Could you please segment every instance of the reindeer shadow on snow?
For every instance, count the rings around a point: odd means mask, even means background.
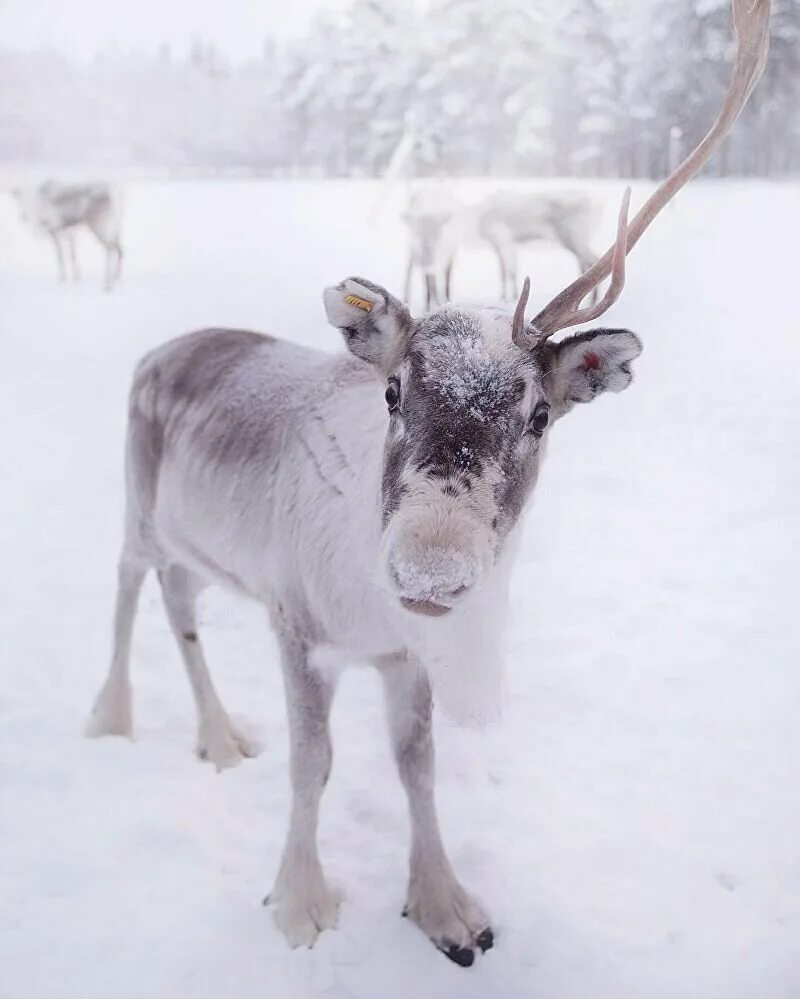
[[[324,291],[327,320],[341,332],[348,353],[333,356],[250,331],[209,329],[179,337],[145,356],[135,371],[130,397],[126,452],[126,520],[119,570],[111,667],[88,722],[89,735],[131,735],[130,641],[140,587],[150,568],[158,573],[167,616],[188,675],[198,713],[198,753],[222,769],[255,750],[232,723],[214,688],[198,634],[195,607],[198,592],[214,581],[265,604],[279,643],[288,710],[292,799],[288,835],[270,901],[277,926],[292,946],[312,945],[321,931],[336,926],[338,901],[327,883],[317,851],[318,810],[333,758],[328,721],[335,681],[315,667],[315,651],[324,646],[375,664],[383,680],[390,736],[411,819],[410,869],[405,913],[450,959],[465,967],[495,942],[489,915],[454,874],[440,835],[434,796],[432,683],[455,715],[471,710],[458,696],[462,675],[472,684],[496,669],[509,575],[518,545],[520,520],[533,493],[552,427],[576,405],[628,388],[642,345],[634,332],[596,327],[555,342],[553,334],[600,317],[623,291],[626,255],[667,202],[704,164],[732,125],[763,70],[767,50],[768,0],[733,0],[739,46],[723,109],[704,140],[660,186],[628,224],[629,189],[623,198],[614,246],[529,321],[524,318],[530,284],[526,279],[516,309],[440,307],[417,319],[400,300],[372,281],[351,277]],[[608,276],[611,280],[601,300],[582,308],[581,302]]]

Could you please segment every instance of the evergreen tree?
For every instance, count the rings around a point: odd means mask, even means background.
[[[144,164],[222,168],[246,165],[255,170],[323,175],[382,174],[398,146],[421,174],[663,176],[669,168],[670,130],[679,130],[684,152],[694,145],[716,117],[729,78],[733,48],[729,0],[529,0],[431,0],[423,10],[412,0],[351,0],[348,5],[319,12],[303,36],[288,44],[268,38],[258,59],[233,67],[210,41],[197,37],[182,59],[163,45],[146,55],[107,50],[87,68],[45,52],[22,54],[0,49],[0,162]],[[732,135],[708,167],[715,174],[780,174],[800,170],[800,0],[772,0],[771,49],[766,73]]]

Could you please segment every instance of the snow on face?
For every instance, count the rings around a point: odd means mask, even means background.
[[[383,482],[383,513],[389,574],[394,584],[425,600],[470,588],[493,563],[532,486],[538,461],[538,442],[526,430],[528,416],[543,394],[540,371],[535,360],[512,343],[510,316],[504,311],[443,308],[423,319],[411,337],[405,357],[393,377],[399,382],[400,406],[392,416],[386,443]]]
[[[467,414],[471,418],[483,424],[504,419],[513,399],[517,357],[512,353],[510,335],[506,341],[491,335],[501,322],[477,322],[474,316],[457,310],[447,310],[443,333],[441,326],[434,326],[435,331],[425,349],[422,379],[424,386],[436,395],[442,407]]]

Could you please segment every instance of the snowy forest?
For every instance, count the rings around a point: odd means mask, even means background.
[[[9,167],[43,166],[160,169],[211,174],[236,171],[273,176],[371,176],[384,174],[399,146],[409,151],[403,167],[420,175],[661,176],[682,148],[689,148],[711,123],[727,80],[732,46],[729,0],[473,0],[432,0],[423,7],[408,0],[356,0],[341,10],[320,12],[302,36],[279,42],[265,38],[260,59],[236,65],[210,40],[196,38],[188,52],[175,52],[165,43],[148,52],[107,49],[85,65],[52,51],[24,52],[0,48],[0,164]],[[709,168],[716,175],[786,175],[800,168],[800,0],[773,0],[770,60],[766,74],[731,139]]]

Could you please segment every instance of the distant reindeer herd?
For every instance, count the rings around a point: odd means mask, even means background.
[[[599,204],[586,194],[578,190],[549,192],[531,195],[530,191],[499,189],[475,204],[458,203],[441,185],[428,184],[413,190],[403,218],[409,228],[409,247],[404,298],[410,302],[414,273],[422,275],[427,309],[451,300],[453,268],[458,251],[481,242],[488,244],[497,256],[500,274],[500,299],[514,301],[519,294],[517,256],[520,245],[536,240],[551,241],[573,254],[581,272],[587,269],[597,257],[590,244],[600,217]],[[120,192],[104,182],[81,184],[51,181],[11,189],[22,220],[49,237],[54,245],[60,281],[81,279],[74,234],[81,228],[91,233],[105,250],[104,288],[110,291],[120,279],[122,263],[121,228],[122,217]]]
[[[458,252],[481,241],[488,244],[497,256],[500,273],[500,299],[515,300],[518,294],[517,254],[519,246],[533,240],[551,241],[573,254],[581,272],[587,269],[597,257],[590,245],[600,216],[599,205],[587,195],[577,190],[535,194],[521,190],[497,190],[475,204],[458,203],[441,185],[428,184],[413,190],[403,218],[409,228],[409,250],[404,295],[406,303],[410,300],[414,273],[419,272],[423,279],[426,309],[451,300],[453,267]],[[80,184],[51,181],[11,189],[22,220],[49,237],[54,245],[60,281],[81,279],[75,236],[79,228],[90,232],[105,250],[104,288],[111,291],[120,279],[123,254],[121,243],[121,193],[104,182]]]
[[[424,281],[425,307],[429,309],[452,299],[452,273],[457,253],[466,246],[485,243],[495,252],[499,264],[501,300],[515,301],[519,293],[517,258],[519,246],[532,241],[546,241],[561,246],[575,257],[580,272],[587,270],[598,256],[592,249],[592,240],[600,218],[600,205],[584,192],[573,190],[533,193],[528,190],[499,189],[474,204],[466,204],[456,201],[441,184],[436,182],[413,189],[403,218],[408,227],[410,238],[405,284],[405,300],[410,300],[414,275],[418,271]]]

